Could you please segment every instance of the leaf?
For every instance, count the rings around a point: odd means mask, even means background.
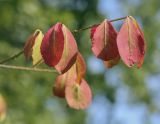
[[[35,30],[40,33],[38,35],[35,40],[35,42],[33,48],[32,56],[33,64],[34,65],[41,61],[42,60],[41,51],[40,53],[40,48],[42,41],[43,37],[43,33],[39,30]]]
[[[65,94],[65,91],[66,85],[70,83],[70,80],[74,79],[75,81],[76,79],[76,77],[75,72],[73,66],[70,70],[65,73],[58,76],[57,77],[54,84],[53,89],[53,94],[58,97],[63,98],[64,98]]]
[[[144,39],[144,35],[140,27],[135,19],[131,16],[129,16],[131,20],[132,19],[133,22],[138,29],[141,34],[143,39]]]
[[[72,84],[71,80],[75,80],[78,83],[80,83],[82,78],[84,77],[86,71],[86,67],[85,62],[81,54],[79,52],[76,59],[76,63],[65,73],[58,76],[55,81],[53,88],[53,93],[55,96],[62,97],[62,99],[65,95],[65,89],[66,85],[70,84],[71,82]]]
[[[107,68],[111,68],[119,63],[120,57],[121,56],[117,56],[117,57],[111,60],[105,61],[104,62],[105,67]]]
[[[0,93],[0,122],[4,121],[4,120],[6,117],[6,103],[2,95]]]
[[[76,61],[72,66],[66,73],[62,74],[57,77],[54,85],[53,90],[54,95],[55,95],[62,98],[65,96],[67,102],[71,108],[78,109],[83,109],[87,108],[90,104],[92,99],[92,96],[90,88],[87,83],[83,78],[85,74],[86,70],[86,67],[85,62],[81,54],[79,52],[76,58]]]
[[[117,65],[120,59],[119,53],[116,57],[110,60],[106,61],[104,61],[104,65],[108,68],[112,68],[113,66]],[[94,25],[91,29],[91,37],[90,35],[91,39],[92,39],[96,30],[96,29],[98,26],[99,25]]]
[[[41,53],[45,63],[50,66],[55,68],[58,72],[63,74],[63,73],[67,72],[74,63],[75,63],[78,50],[76,42],[72,34],[66,26],[60,23],[57,23],[56,25],[49,29],[47,33],[45,35],[42,42],[41,49]]]
[[[73,81],[75,83],[69,83],[71,84],[66,86],[65,95],[68,105],[72,108],[77,109],[86,109],[90,104],[92,100],[92,95],[91,90],[89,86],[85,80],[83,79],[82,79],[80,84],[77,83]]]
[[[32,55],[33,48],[35,41],[35,40],[39,33],[40,32],[36,30],[27,40],[25,43],[24,48],[24,54],[26,59],[30,59]]]
[[[94,25],[91,29],[91,38],[92,46],[92,50],[95,56],[105,61],[111,60],[117,57],[119,53],[118,54],[117,42],[116,44],[117,33],[116,31],[110,22],[106,20],[105,20],[99,25]]]
[[[63,52],[64,44],[64,38],[62,30],[62,24],[60,23],[58,23],[53,26],[46,32],[42,41],[41,48],[41,53],[45,63],[49,66],[54,67],[60,60]]]
[[[65,88],[67,80],[67,78],[68,74],[66,73],[62,75],[60,75],[57,77],[53,87],[53,93],[56,97],[57,96],[61,98],[64,98],[65,96]]]
[[[85,76],[86,72],[86,65],[84,59],[80,53],[78,53],[76,61],[75,65],[76,63],[75,69],[77,70],[75,71],[77,74],[77,79],[76,79],[78,83],[80,83],[82,78]]]
[[[75,40],[72,34],[69,30],[64,24],[62,27],[62,29],[64,37],[64,47],[62,56],[59,62],[55,67],[56,68],[58,72],[63,73],[64,73],[69,70],[71,66],[75,63],[78,51],[77,45]]]
[[[27,40],[24,47],[24,54],[26,58],[27,59],[28,59],[32,58],[33,64],[34,65],[40,61],[41,59],[42,61],[42,57],[40,52],[40,48],[43,37],[43,34],[38,28]]]
[[[74,64],[70,69],[68,72],[65,72],[68,74],[68,78],[67,79],[69,83],[73,83],[71,82],[69,81],[72,80],[74,78],[76,83],[80,84],[78,83],[80,83],[82,78],[84,78],[86,71],[86,65],[84,60],[81,54],[80,55],[79,51],[76,59],[76,62]]]
[[[139,69],[142,65],[144,60],[145,50],[145,42],[143,33],[138,25],[138,24],[133,17],[128,16],[125,20],[125,21],[121,28],[119,33],[118,34],[117,38],[117,42],[119,53],[123,61],[128,67],[132,67],[135,63]]]
[[[81,54],[79,53],[78,52],[77,58],[75,63],[72,67],[67,73],[69,73],[68,76],[68,77],[65,90],[65,97],[69,106],[72,108],[77,109],[86,109],[90,104],[92,100],[92,94],[89,86],[85,80],[83,79],[86,72],[86,65],[84,60]]]

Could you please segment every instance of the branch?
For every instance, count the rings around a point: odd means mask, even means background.
[[[42,62],[44,61],[40,61],[37,63],[32,67],[28,67],[18,66],[9,65],[5,65],[3,64],[14,59],[20,56],[24,51],[25,50],[21,50],[21,51],[15,54],[10,57],[8,57],[8,58],[1,61],[0,62],[0,68],[10,69],[21,70],[29,71],[42,72],[57,73],[59,73],[55,70],[47,69],[38,68],[33,67],[36,66]],[[83,28],[71,31],[73,32],[71,33],[76,33],[89,29],[93,27],[93,25]],[[118,18],[111,20],[108,21],[112,22],[118,21],[120,20],[124,20],[127,16],[119,18]],[[97,25],[99,25],[98,23]]]
[[[55,70],[49,69],[35,68],[29,67],[20,66],[8,65],[0,64],[0,68],[7,69],[20,70],[29,71],[42,72],[55,73],[59,73]]]
[[[23,50],[21,50],[21,51],[10,57],[8,57],[8,58],[1,61],[0,60],[0,64],[3,64],[18,57],[25,51]],[[83,28],[71,31],[73,32],[71,33],[76,33],[89,29],[93,27],[93,25]],[[108,21],[113,22],[125,19],[127,16],[123,17],[110,20]],[[97,25],[99,25],[98,23]],[[37,64],[39,64],[38,62]],[[35,66],[36,66],[36,65],[35,64]]]
[[[4,64],[5,63],[18,57],[25,51],[23,50],[21,50],[21,51],[15,54],[10,57],[8,57],[8,58],[1,61],[0,60],[0,64]]]
[[[93,27],[93,25],[83,28],[71,31],[73,32],[71,33],[77,33],[82,31],[87,30]],[[119,18],[118,18],[111,20],[108,21],[113,22],[126,19],[127,16]],[[97,25],[99,25],[98,23]]]

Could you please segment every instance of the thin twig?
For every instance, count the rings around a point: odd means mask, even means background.
[[[126,19],[128,17],[126,16],[123,17],[114,19],[108,21],[113,22]]]
[[[4,64],[5,63],[18,57],[25,51],[23,50],[21,50],[21,51],[15,54],[10,57],[8,57],[8,58],[1,61],[0,60],[0,64]]]
[[[71,31],[73,32],[71,33],[77,33],[82,31],[87,30],[93,27],[93,25],[90,25],[90,26],[79,29]],[[126,19],[127,16],[123,17],[110,20],[108,21],[113,22]],[[100,24],[95,24],[98,25]]]
[[[8,65],[0,64],[0,68],[9,69],[20,70],[29,71],[42,72],[55,73],[59,73],[55,70],[49,69],[35,68],[29,67],[20,66]]]

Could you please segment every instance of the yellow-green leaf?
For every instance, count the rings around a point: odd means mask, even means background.
[[[32,56],[33,64],[34,65],[38,63],[42,60],[41,51],[40,53],[40,48],[42,41],[44,35],[43,34],[40,30],[36,30],[35,32],[38,32],[38,36],[36,37],[35,42],[33,46]]]

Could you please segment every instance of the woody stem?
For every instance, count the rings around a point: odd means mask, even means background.
[[[74,30],[73,29],[72,33],[77,33],[82,31],[87,30],[93,27],[95,25],[90,25],[92,26],[85,27],[80,29]],[[127,16],[123,17],[110,20],[108,21],[113,22],[118,21],[126,19]],[[98,25],[100,24],[95,24]]]
[[[21,51],[13,55],[12,56],[5,59],[1,61],[0,60],[0,64],[4,64],[5,63],[18,57],[22,54],[23,54],[24,50],[21,50]]]
[[[29,71],[42,72],[54,73],[58,73],[57,72],[56,70],[48,69],[37,68],[29,67],[20,66],[8,65],[0,64],[0,68],[8,69],[19,70]]]

